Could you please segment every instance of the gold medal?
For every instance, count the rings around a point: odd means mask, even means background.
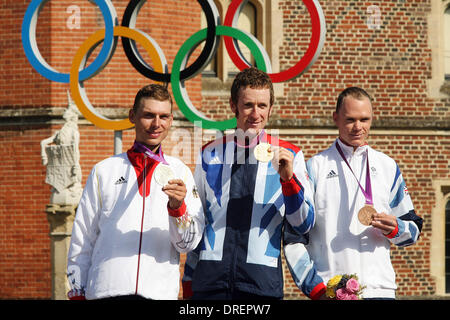
[[[370,226],[373,219],[373,215],[378,212],[374,209],[374,207],[370,205],[366,205],[358,211],[358,218],[361,223],[362,224],[366,226]]]
[[[155,170],[154,173],[154,177],[156,181],[159,185],[163,186],[167,185],[169,180],[171,180],[175,178],[175,176],[170,166],[162,164],[159,164]]]
[[[269,149],[271,146],[270,144],[266,143],[259,143],[254,149],[254,155],[257,160],[261,162],[268,162],[272,160],[274,155],[274,153],[273,151],[269,151]]]

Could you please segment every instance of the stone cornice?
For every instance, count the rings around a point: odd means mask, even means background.
[[[3,108],[0,108],[0,126],[44,125],[60,124],[64,123],[62,116],[66,108],[62,107],[43,107],[39,108],[33,107],[25,108],[17,107]],[[450,130],[450,119],[432,118],[394,117],[396,118],[375,118],[371,129],[377,129],[432,130]],[[306,119],[278,118],[272,117],[268,124],[268,128],[290,129],[301,128],[312,128],[335,129],[335,124],[331,118],[314,118]],[[102,114],[110,119],[122,119],[128,116],[129,108],[99,108]],[[174,110],[174,126],[190,127],[192,125],[179,110]],[[80,114],[79,125],[85,125],[90,123]]]

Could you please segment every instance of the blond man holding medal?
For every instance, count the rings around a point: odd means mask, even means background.
[[[96,164],[88,177],[77,211],[73,227],[71,243],[68,258],[68,277],[72,290],[68,293],[69,299],[177,299],[179,291],[179,253],[188,252],[196,247],[202,236],[204,225],[204,217],[201,202],[197,195],[194,180],[190,170],[180,159],[163,154],[161,143],[166,137],[172,124],[172,100],[166,88],[160,85],[153,84],[144,87],[137,93],[133,107],[129,113],[129,119],[135,126],[136,139],[133,146],[126,152],[106,159]]]
[[[293,275],[306,295],[314,297],[324,285],[319,281],[314,282],[315,272],[308,260],[305,264],[306,249],[289,250],[291,244],[304,241],[304,236],[314,224],[314,208],[312,202],[312,194],[307,177],[303,153],[298,147],[268,134],[264,129],[273,110],[274,99],[273,86],[269,76],[256,68],[248,68],[239,73],[234,80],[231,89],[230,107],[236,116],[237,124],[236,132],[214,140],[202,147],[194,176],[206,218],[204,236],[197,249],[188,254],[183,277],[184,296],[199,299],[233,300],[238,299],[281,299],[283,295],[283,275],[281,261],[281,241]]]
[[[326,283],[336,275],[355,274],[364,288],[362,297],[376,299],[395,299],[395,273],[390,260],[390,245],[407,246],[414,244],[418,240],[422,226],[422,219],[416,215],[413,205],[400,169],[393,159],[368,145],[368,138],[373,118],[372,99],[366,91],[357,87],[349,87],[338,96],[336,111],[332,115],[339,132],[339,136],[330,148],[312,157],[307,163],[308,172],[314,193],[314,200],[316,211],[316,224],[309,234],[309,243],[307,247],[318,274]]]

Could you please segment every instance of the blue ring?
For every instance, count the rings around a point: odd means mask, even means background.
[[[49,66],[47,63],[43,64],[38,57],[42,58],[37,45],[33,49],[32,41],[36,44],[36,37],[35,30],[37,22],[37,18],[40,10],[48,0],[32,0],[25,13],[22,25],[22,41],[25,54],[30,63],[36,71],[49,80],[62,83],[70,83],[70,74],[58,72]],[[86,80],[94,76],[104,67],[111,57],[115,48],[116,40],[113,35],[113,29],[115,25],[118,25],[116,12],[110,0],[94,0],[95,4],[99,7],[103,16],[105,25],[105,39],[101,50],[93,62],[86,68],[80,71],[80,81]],[[34,23],[34,27],[32,29],[32,23]]]

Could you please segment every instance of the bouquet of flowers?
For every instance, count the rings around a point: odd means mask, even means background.
[[[326,293],[326,297],[337,300],[359,300],[363,290],[366,286],[361,286],[358,280],[358,277],[354,274],[349,275],[345,274],[343,275],[337,275],[330,279],[327,284]]]

